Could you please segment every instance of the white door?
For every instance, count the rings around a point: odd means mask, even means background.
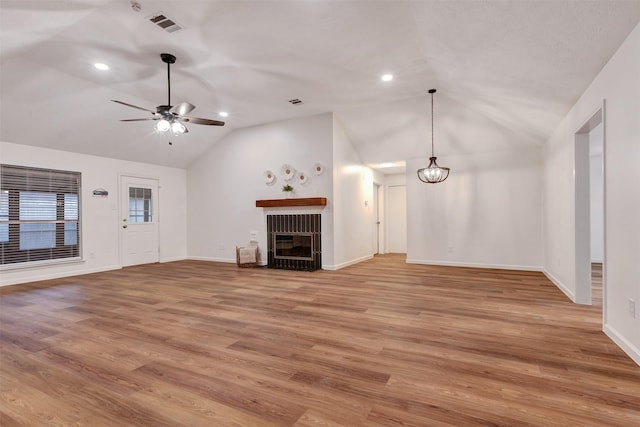
[[[407,249],[407,225],[406,202],[406,186],[392,186],[388,187],[387,210],[388,252],[393,253],[406,253]]]
[[[121,261],[123,266],[127,266],[158,262],[159,258],[158,195],[158,181],[153,179],[134,177],[122,175],[121,180],[120,226],[121,234]]]
[[[379,208],[380,203],[379,196],[380,185],[374,183],[373,190],[373,215],[374,219],[373,230],[373,254],[380,254],[380,227],[381,223],[380,219]]]

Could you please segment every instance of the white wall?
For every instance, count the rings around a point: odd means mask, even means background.
[[[0,158],[3,163],[27,166],[75,171],[81,172],[82,198],[82,219],[81,228],[83,261],[65,264],[3,270],[1,275],[0,284],[5,285],[88,273],[120,268],[119,236],[120,218],[118,209],[119,195],[119,177],[120,173],[157,178],[160,184],[159,207],[160,258],[161,262],[186,258],[187,239],[186,234],[186,170],[179,169],[73,153],[4,142],[0,142]],[[105,198],[94,198],[91,191],[98,188],[109,190],[109,196]]]
[[[266,262],[267,247],[265,209],[255,207],[255,200],[285,198],[281,189],[285,182],[280,171],[282,164],[288,164],[299,170],[309,173],[309,182],[303,186],[292,181],[296,197],[327,197],[329,203],[322,211],[322,256],[323,264],[333,265],[333,256],[332,143],[332,114],[323,114],[315,116],[278,122],[237,130],[221,140],[188,168],[188,258],[229,262],[235,262],[235,247],[245,245],[249,242],[251,231],[257,231],[262,260]],[[276,173],[277,181],[271,186],[266,185],[262,175],[267,169]],[[325,165],[324,175],[316,176],[310,171],[316,162]]]
[[[416,263],[540,270],[542,263],[542,224],[541,205],[542,201],[541,170],[541,150],[537,148],[526,148],[518,150],[455,156],[439,159],[440,164],[451,168],[450,177],[440,184],[424,184],[415,175],[415,171],[426,164],[424,159],[407,160],[407,183],[408,237],[407,262]]]
[[[603,216],[604,210],[603,189],[602,166],[603,158],[602,154],[603,146],[603,127],[601,123],[589,133],[589,140],[591,153],[590,158],[590,222],[591,228],[590,232],[591,250],[591,262],[603,262],[604,240],[604,220]]]
[[[326,267],[335,269],[344,267],[373,256],[373,235],[372,231],[374,219],[373,192],[373,170],[363,165],[339,120],[334,115],[333,120],[333,185],[334,213],[334,265]]]
[[[606,102],[604,117],[605,221],[604,322],[604,331],[640,365],[640,314],[636,310],[635,317],[631,316],[628,310],[629,299],[635,299],[637,308],[640,304],[640,203],[640,69],[640,25],[638,25],[594,80],[560,124],[546,144],[545,163],[545,232],[546,247],[545,270],[556,283],[570,293],[576,291],[575,274],[575,230],[573,169],[574,163],[574,133]]]

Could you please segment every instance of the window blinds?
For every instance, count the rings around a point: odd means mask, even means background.
[[[0,169],[0,264],[4,265],[29,262],[79,257],[80,227],[80,189],[81,173],[1,164]]]

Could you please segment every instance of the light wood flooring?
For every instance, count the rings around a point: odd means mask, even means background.
[[[402,255],[384,255],[338,271],[296,272],[266,269],[242,269],[230,264],[187,261],[132,267],[115,271],[0,288],[0,426],[11,426],[449,426],[640,426],[640,368],[601,332],[601,308],[574,305],[540,273],[412,265],[405,264]]]
[[[591,263],[591,275],[592,297],[592,304],[595,306],[602,307],[602,299],[603,285],[602,280],[603,268],[602,263]]]

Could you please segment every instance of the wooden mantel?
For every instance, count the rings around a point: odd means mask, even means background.
[[[326,206],[328,200],[324,197],[315,197],[313,198],[298,198],[280,199],[260,200],[256,200],[256,207],[270,208],[271,207],[289,207],[312,206]]]

